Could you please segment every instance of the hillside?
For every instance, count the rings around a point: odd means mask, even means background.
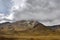
[[[50,26],[52,27],[48,26],[44,26],[43,24],[36,22],[38,21],[33,21],[27,20],[29,21],[21,20],[23,21],[19,21],[12,23],[7,22],[5,23],[0,24],[0,37],[7,38],[19,38],[21,36],[27,36],[28,39],[28,35],[30,37],[31,36],[60,36],[60,27],[59,29],[60,26],[55,25],[57,26]],[[38,38],[39,38],[40,37],[38,37]]]

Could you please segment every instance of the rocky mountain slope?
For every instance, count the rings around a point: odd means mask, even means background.
[[[29,21],[23,20],[21,21],[19,21],[12,23],[7,22],[5,23],[0,24],[0,35],[28,35],[26,36],[31,35],[35,36],[42,35],[60,35],[60,27],[59,29],[60,26],[59,25],[53,26],[49,27],[51,26],[45,26],[42,24],[36,21],[32,21],[28,20]]]

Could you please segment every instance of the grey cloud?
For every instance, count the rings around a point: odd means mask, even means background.
[[[19,10],[20,11],[15,11],[15,17],[14,15],[16,21],[17,20],[29,20],[33,19],[38,21],[42,23],[47,26],[57,25],[60,24],[58,21],[60,20],[59,16],[60,18],[60,6],[59,8],[60,4],[59,6],[60,2],[59,4],[60,1],[58,0],[27,0],[26,2],[26,6],[28,6],[21,11]]]
[[[58,25],[60,24],[59,20],[60,21],[60,0],[26,0],[24,3],[22,0],[13,0],[13,2],[16,4],[13,4],[13,6],[11,7],[16,8],[13,10],[11,9],[12,11],[11,11],[11,14],[13,14],[13,20],[12,21],[14,20],[14,21],[19,21],[19,20],[37,20],[39,22],[47,26]],[[17,3],[17,2],[19,2]],[[22,5],[22,6],[21,5]],[[14,13],[14,14],[13,13]]]

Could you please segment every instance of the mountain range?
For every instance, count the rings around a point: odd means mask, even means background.
[[[46,26],[36,21],[30,21],[32,20],[25,21],[27,20],[21,20],[23,21],[19,21],[12,23],[7,22],[0,24],[0,36],[5,37],[9,37],[22,36],[40,36],[38,35],[42,36],[53,35],[60,35],[60,25],[50,26]]]

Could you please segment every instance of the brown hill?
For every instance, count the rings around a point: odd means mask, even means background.
[[[43,25],[44,25],[36,21],[30,21],[29,19],[27,22],[26,20],[18,21],[13,23],[6,22],[6,23],[0,24],[0,35],[33,35],[33,36],[38,36],[38,35],[60,35],[60,31],[57,30],[60,30],[57,28],[57,29],[53,29]],[[55,28],[55,25],[54,28]],[[53,26],[52,27],[53,27]]]

